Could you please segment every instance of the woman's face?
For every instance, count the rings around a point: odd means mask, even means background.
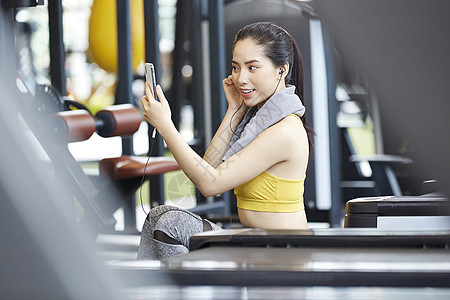
[[[265,56],[263,46],[255,44],[254,39],[250,39],[241,40],[236,43],[234,47],[232,63],[232,79],[234,84],[240,93],[245,104],[250,107],[255,106],[261,107],[273,94],[274,92],[286,87],[284,80],[279,81],[281,76],[279,67],[274,66],[272,62]]]

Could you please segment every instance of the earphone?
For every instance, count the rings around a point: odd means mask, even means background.
[[[281,75],[279,79],[275,90],[273,94],[272,95],[275,93],[278,88],[278,86],[280,83],[283,77],[283,74],[285,70],[282,68],[279,69],[279,74]]]
[[[279,83],[283,77],[283,75],[285,71],[283,68],[280,68],[279,71],[280,76]]]

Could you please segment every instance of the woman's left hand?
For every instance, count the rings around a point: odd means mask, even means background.
[[[145,86],[145,96],[141,98],[141,102],[145,120],[153,126],[158,129],[158,130],[172,122],[171,117],[171,112],[169,104],[160,86],[157,84],[156,91],[159,101],[155,100],[151,91],[149,84],[146,81]]]

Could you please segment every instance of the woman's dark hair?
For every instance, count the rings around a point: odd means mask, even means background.
[[[300,51],[294,38],[283,28],[271,22],[258,22],[246,26],[239,30],[235,37],[233,44],[233,50],[236,43],[241,40],[250,39],[254,40],[259,45],[263,46],[264,53],[272,62],[275,67],[280,67],[289,62],[290,69],[285,78],[286,83],[295,86],[295,92],[304,103],[304,90],[303,86],[304,76]],[[313,130],[307,125],[305,116],[301,117],[304,126],[308,134],[310,149],[312,149],[312,140],[311,136],[315,134]]]

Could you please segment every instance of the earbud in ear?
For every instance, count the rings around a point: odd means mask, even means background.
[[[279,74],[283,74],[284,73],[284,69],[282,68],[280,68]]]

